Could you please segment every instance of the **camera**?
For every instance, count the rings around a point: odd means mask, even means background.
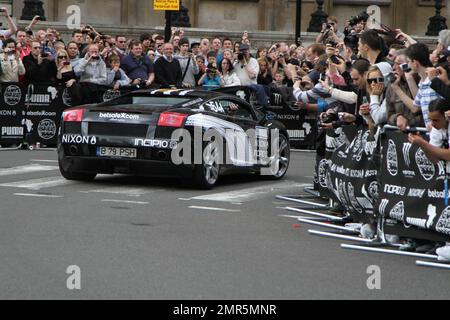
[[[92,56],[91,59],[94,60],[100,60],[100,57],[98,56]]]
[[[410,68],[408,63],[403,63],[405,64],[401,64],[400,67],[403,72],[410,72],[411,70],[411,68]]]
[[[64,60],[63,65],[66,66],[70,65],[70,62],[69,61],[65,61]]]
[[[0,13],[5,13],[6,11],[6,9],[0,9]]]
[[[238,60],[240,61],[244,60],[244,55],[241,53],[239,53],[238,56]]]
[[[280,59],[285,57],[283,53],[280,53],[278,56],[279,60]]]
[[[334,122],[339,121],[339,115],[336,113],[328,113],[322,118],[321,123],[324,124],[329,124]]]
[[[368,13],[366,11],[362,11],[359,15],[351,17],[351,18],[349,21],[349,25],[353,27],[362,22],[366,23],[368,21],[369,17]]]
[[[387,84],[391,84],[395,82],[397,79],[396,75],[393,73],[391,73],[385,77],[386,81]]]

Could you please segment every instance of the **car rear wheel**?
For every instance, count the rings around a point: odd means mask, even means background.
[[[196,186],[202,189],[212,189],[216,185],[219,178],[220,169],[220,165],[218,160],[221,159],[220,151],[215,141],[207,143],[203,150],[203,157],[201,165],[196,165],[194,171],[194,179]]]
[[[261,176],[268,179],[273,180],[279,180],[283,178],[286,174],[288,170],[290,163],[290,144],[289,140],[285,135],[280,133],[279,138],[279,147],[278,152],[274,155],[270,157],[270,162],[271,166],[263,171],[261,172]]]
[[[96,173],[88,173],[72,171],[71,169],[71,165],[68,163],[63,163],[60,159],[59,162],[59,167],[61,174],[64,178],[68,180],[85,181],[89,181],[94,180],[97,175]]]

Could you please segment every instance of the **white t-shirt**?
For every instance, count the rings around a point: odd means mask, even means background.
[[[443,129],[439,130],[433,127],[430,133],[430,144],[434,146],[439,148],[443,147],[445,139],[446,140],[447,140],[450,146],[450,123],[449,126],[447,130]]]
[[[256,59],[254,58],[250,58],[247,67],[246,67],[238,61],[236,62],[234,66],[234,70],[241,83],[242,86],[248,86],[253,84],[257,85],[257,77],[259,73],[259,65]],[[250,78],[247,70],[249,70],[254,74],[255,78],[253,79]]]

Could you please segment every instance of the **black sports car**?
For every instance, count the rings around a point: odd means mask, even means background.
[[[71,108],[63,113],[58,142],[59,167],[62,175],[69,180],[90,180],[95,178],[97,174],[111,174],[118,173],[148,176],[169,176],[192,180],[199,188],[213,188],[221,174],[251,172],[273,179],[282,179],[287,172],[290,161],[290,146],[287,130],[280,122],[266,119],[265,115],[237,96],[228,94],[195,90],[139,90],[104,103]]]

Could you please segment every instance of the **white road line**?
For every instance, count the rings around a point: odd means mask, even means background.
[[[34,194],[18,193],[13,194],[16,196],[32,197],[43,198],[63,198],[62,196],[50,195],[38,194]]]
[[[45,160],[37,159],[33,159],[29,161],[34,162],[50,163],[58,163],[58,161],[56,160]]]
[[[139,197],[143,195],[156,192],[165,191],[164,189],[154,189],[154,190],[146,188],[131,188],[120,186],[112,186],[110,187],[101,189],[97,189],[85,191],[79,191],[79,192],[87,194],[92,193],[111,194],[118,195],[124,195],[132,197]]]
[[[104,199],[103,199],[102,202],[108,202],[119,203],[134,204],[145,205],[150,203],[148,202],[131,201],[121,200]]]
[[[9,168],[4,168],[0,169],[0,176],[20,175],[25,174],[36,172],[54,171],[59,170],[59,166],[46,166],[38,164],[32,164],[28,165]]]
[[[0,184],[0,187],[5,187],[20,188],[32,190],[38,190],[60,186],[73,184],[75,182],[67,180],[58,176],[56,177],[51,177],[38,179],[34,179],[14,182]]]
[[[279,191],[289,189],[291,193],[296,191],[295,190],[309,185],[311,184],[299,184],[292,181],[285,181],[280,183],[257,187],[225,192],[206,195],[199,196],[191,198],[191,200],[214,201],[222,202],[241,203],[259,199],[264,198],[267,194]]]
[[[228,212],[237,213],[241,212],[240,210],[236,210],[221,208],[211,207],[193,206],[189,206],[190,209],[206,210],[213,211],[217,211]]]

